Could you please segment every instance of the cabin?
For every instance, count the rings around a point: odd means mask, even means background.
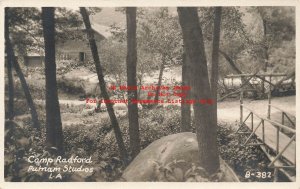
[[[73,60],[77,61],[86,62],[92,59],[92,56],[89,44],[84,31],[84,25],[82,28],[75,32],[78,32],[83,36],[82,39],[75,38],[73,39],[67,39],[63,41],[57,41],[56,44],[56,57],[57,61],[69,60]],[[25,56],[22,57],[24,61],[24,65],[28,67],[41,67],[44,63],[44,58],[45,58],[43,50],[40,53],[30,52]],[[98,46],[101,41],[106,39],[110,37],[112,35],[110,31],[110,28],[106,26],[97,24],[96,23],[92,23],[92,28],[94,31],[94,35],[96,42]],[[17,54],[15,58],[19,58]],[[40,40],[43,41],[43,39]]]
[[[86,62],[92,59],[92,56],[89,44],[87,40],[78,39],[71,39],[63,41],[58,41],[56,44],[56,50],[57,54],[56,55],[58,60],[74,60],[84,62]],[[94,34],[95,40],[98,46],[101,41],[106,39],[110,37],[112,35],[110,31],[110,28],[106,26],[93,23],[92,26],[93,31],[94,29]],[[81,32],[82,35],[87,35],[84,33],[84,29],[81,30],[77,32]],[[86,39],[86,37],[82,38]]]
[[[32,53],[31,52],[29,53],[25,56],[23,57],[24,59],[24,65],[28,67],[40,67],[43,63],[44,65],[44,54]]]
[[[32,52],[28,52],[27,55],[23,56],[19,55],[15,52],[15,57],[18,61],[19,62],[24,62],[24,65],[27,67],[41,67],[44,63],[44,54],[40,54]],[[5,53],[5,64],[7,64],[7,56]]]

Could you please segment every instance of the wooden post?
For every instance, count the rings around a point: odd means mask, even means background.
[[[281,122],[283,126],[285,122],[284,117],[284,112],[282,112],[282,121]],[[282,128],[279,130],[282,131]]]
[[[290,140],[280,152],[281,153],[278,153],[274,159],[273,159],[271,163],[269,163],[268,167],[270,167],[274,165],[275,163],[287,149],[290,145],[295,139],[296,138],[296,134],[294,134],[290,139]]]
[[[272,181],[277,182],[278,180],[278,168],[274,168],[274,180]]]
[[[295,147],[294,160],[294,164],[296,168],[296,164],[297,150],[297,144],[295,141]],[[296,137],[295,140],[296,141]]]
[[[243,90],[241,87],[240,98],[240,126],[242,126],[243,120]]]
[[[253,133],[253,112],[251,112],[251,130]]]
[[[269,84],[268,100],[268,119],[270,119],[271,109],[271,84]],[[271,75],[269,78],[269,82],[271,82]]]
[[[262,138],[264,144],[265,142],[265,130],[264,125],[264,121],[262,118],[261,122],[262,120]]]
[[[282,123],[281,121],[282,125],[284,125],[284,121],[285,123],[284,118],[284,112],[282,112]]]
[[[243,87],[241,87],[240,98],[240,126],[242,126],[243,122]],[[243,86],[243,77],[241,77],[241,83],[242,85],[240,86]]]
[[[279,135],[280,137],[279,132],[280,130],[278,126],[276,128],[277,132],[276,133],[276,154],[280,153],[279,152]]]

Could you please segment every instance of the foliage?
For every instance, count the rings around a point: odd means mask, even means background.
[[[166,64],[172,65],[177,64],[181,58],[182,48],[180,31],[177,19],[177,17],[170,12],[168,8],[137,8],[137,54],[137,73],[138,85],[143,85],[143,78],[145,74],[159,69],[162,57],[165,56]],[[111,39],[107,42],[104,42],[102,51],[106,53],[101,54],[106,65],[104,67],[108,69],[108,73],[115,74],[115,77],[119,77],[115,80],[117,81],[127,76],[125,71],[126,47],[125,43],[126,41],[126,29],[125,29],[113,23],[110,30],[113,35]],[[124,12],[123,8],[116,10],[119,11]]]
[[[209,181],[209,177],[206,171],[201,167],[197,166],[193,163],[184,161],[185,160],[175,160],[171,162],[170,162],[165,165],[159,162],[155,161],[154,162],[155,165],[154,170],[154,175],[153,181],[168,182],[207,182]]]
[[[93,160],[92,167],[96,167],[93,175],[82,175],[72,174],[64,176],[65,181],[114,181],[120,178],[122,173],[125,168],[124,164],[120,161],[114,134],[108,117],[100,119],[100,122],[91,120],[82,124],[74,124],[64,127],[65,145],[66,157],[76,154],[82,156],[92,156]],[[5,142],[5,179],[12,181],[48,181],[48,175],[43,175],[28,173],[25,168],[29,166],[25,158],[32,154],[41,157],[48,157],[48,152],[44,147],[45,135],[39,137],[33,129],[27,126],[30,124],[30,119],[23,122],[25,127],[15,127],[9,132],[6,130],[12,126],[6,123]],[[253,178],[247,179],[244,178],[246,171],[265,171],[270,170],[266,167],[269,162],[262,151],[257,147],[244,147],[240,146],[240,141],[244,141],[245,137],[237,135],[232,135],[233,131],[225,127],[220,126],[218,129],[218,138],[220,155],[234,170],[238,174],[241,181],[268,181]],[[144,109],[139,112],[140,122],[141,145],[142,149],[146,147],[154,141],[164,136],[180,132],[180,107],[176,106],[168,106],[163,108],[159,106],[153,109]],[[159,181],[172,180],[175,176],[176,181],[200,181],[205,181],[213,179],[219,180],[222,175],[216,175],[212,178],[208,178],[199,167],[188,162],[182,162],[178,159],[177,163],[173,162],[169,165],[163,165],[157,161],[156,170],[157,172],[155,180]],[[122,132],[125,144],[129,150],[128,123],[127,116],[118,118]],[[40,112],[44,111],[42,106],[37,106],[42,126],[45,124],[45,117]],[[77,107],[61,107],[63,112],[76,112]],[[181,164],[187,164],[188,169],[179,168]]]
[[[261,20],[265,20],[266,22],[266,38],[262,37],[257,40],[265,40],[261,42],[268,43],[265,45],[273,46],[277,44],[278,45],[283,41],[289,41],[295,38],[295,8],[293,7],[251,7],[246,10],[254,16],[258,16]],[[263,36],[263,30],[260,31],[260,35]]]
[[[26,54],[28,50],[29,51],[34,51],[35,49],[37,52],[40,47],[41,49],[41,40],[37,37],[42,35],[41,27],[40,22],[40,11],[36,8],[15,8],[17,7],[12,8],[10,7],[5,9],[5,19],[8,24],[10,28],[10,33],[12,40],[12,42],[17,50],[18,54]]]
[[[125,64],[126,56],[126,43],[122,42],[122,43],[114,41],[110,39],[107,40],[106,40],[102,43],[102,47],[100,50],[103,66],[105,69],[105,75],[111,75],[115,80],[118,86],[125,83],[122,83],[126,81],[126,62]]]
[[[73,70],[77,69],[81,66],[83,66],[83,62],[79,61],[69,60],[60,60],[58,61],[57,62],[57,70],[56,68],[57,75],[63,75]]]
[[[182,48],[182,41],[180,33],[180,29],[179,24],[177,20],[177,16],[173,15],[168,8],[159,8],[157,9],[146,9],[144,15],[139,19],[138,32],[138,46],[142,49],[147,50],[147,52],[157,56],[161,58],[165,56],[170,65],[176,63],[177,59],[181,58]]]
[[[252,24],[252,31],[250,27],[247,27],[250,43],[249,47],[247,51],[252,58],[250,60],[257,62],[257,65],[261,65],[267,60],[272,72],[279,71],[278,69],[271,69],[275,67],[275,68],[281,64],[279,61],[272,61],[281,57],[273,51],[277,51],[281,48],[285,48],[289,47],[291,53],[293,53],[295,48],[295,41],[294,43],[295,35],[295,12],[294,8],[290,7],[252,7],[245,10],[252,17],[255,22],[256,26]],[[293,55],[292,55],[286,59],[293,59]],[[293,67],[295,66],[291,64],[285,68],[292,66]],[[285,72],[284,70],[281,71]]]
[[[218,139],[220,156],[233,168],[235,172],[238,176],[241,181],[257,181],[264,182],[273,181],[269,178],[265,178],[265,179],[253,177],[245,178],[246,171],[255,172],[266,172],[270,171],[272,172],[274,171],[266,166],[271,162],[267,158],[263,151],[257,146],[245,146],[241,145],[244,140],[245,142],[246,136],[239,134],[234,134],[234,132],[226,127],[218,127]]]
[[[41,20],[41,10],[37,8],[27,7],[10,7],[6,9],[6,19],[9,23],[10,31],[12,40],[19,55],[26,55],[29,53],[37,53],[43,55],[44,46],[43,44]],[[68,9],[64,8],[57,8],[56,13],[55,21],[56,33],[56,38],[62,41],[69,39],[78,39],[83,37],[79,34],[78,30],[81,30],[82,21],[79,18],[79,14],[73,10]]]
[[[222,15],[220,45],[220,50],[224,51],[235,61],[238,55],[244,51],[248,44],[248,35],[245,29],[245,25],[243,19],[244,13],[237,7],[222,7]],[[206,44],[206,46],[210,47],[212,43],[212,38],[214,22],[214,10],[213,12],[214,7],[202,7],[198,9],[200,21],[202,27],[204,39]],[[224,59],[219,54],[220,58],[219,75],[222,77],[228,74],[228,73],[232,73],[232,69],[228,65],[227,63],[224,63]],[[211,59],[211,48],[206,48],[208,62],[210,65]]]
[[[8,181],[30,181],[33,176],[32,174],[27,172],[28,164],[25,158],[31,155],[38,155],[36,154],[43,155],[43,148],[42,148],[44,140],[44,137],[39,136],[37,131],[27,125],[23,128],[14,122],[6,122],[5,126],[5,158],[4,162],[5,170],[5,179]],[[42,175],[36,175],[38,178],[42,177]]]
[[[240,7],[223,7],[222,16],[220,49],[228,54],[233,61],[242,72],[250,73],[262,66],[265,56],[264,52],[266,47],[268,48],[269,62],[272,72],[286,72],[282,67],[286,69],[291,67],[294,68],[295,61],[294,57],[295,41],[295,11],[293,7],[250,7],[246,8]],[[204,37],[207,47],[210,47],[212,43],[213,19],[213,7],[202,7],[198,10]],[[222,55],[220,57],[220,61],[219,72],[221,77],[233,73],[232,69],[226,62]],[[267,26],[266,30],[267,32],[266,36],[264,36],[262,19],[266,20]],[[206,48],[206,51],[209,63],[210,61],[211,48]],[[284,57],[277,54],[283,50],[284,52]],[[290,49],[286,51],[282,49]],[[282,66],[282,62],[284,62],[284,66]]]

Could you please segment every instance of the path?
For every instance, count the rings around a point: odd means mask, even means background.
[[[238,100],[234,100],[236,101],[227,101],[218,103],[218,118],[219,122],[233,123],[238,122],[239,122],[240,111],[239,106],[240,105]],[[273,98],[272,101],[272,105],[276,106],[280,108],[293,115],[296,115],[296,109],[295,111],[296,103],[295,96],[289,96],[287,97],[281,97]],[[244,99],[244,105],[255,111],[255,112],[263,117],[267,117],[267,113],[268,101],[266,100],[250,100]],[[278,115],[279,111],[274,109],[273,108],[271,114],[272,119],[278,120]]]
[[[231,123],[239,123],[239,119],[240,113],[239,104],[238,100],[233,102],[226,102],[218,104],[218,113],[219,121],[224,122]],[[276,106],[293,115],[295,115],[295,96],[291,96],[287,97],[281,97],[272,99],[272,105]],[[263,118],[267,118],[267,114],[268,100],[260,100],[252,101],[246,100],[248,101],[244,101],[244,105],[250,109]],[[272,149],[276,149],[276,128],[271,124],[265,121],[265,144]],[[282,155],[289,161],[293,163],[295,162],[295,154],[296,144],[297,143],[293,142]],[[280,133],[279,136],[279,151],[281,151],[288,143],[290,139],[286,134]],[[271,114],[271,119],[276,121],[280,123],[281,115],[279,111],[280,110],[272,109]],[[261,127],[255,132],[256,136],[262,140],[263,136],[262,127]],[[259,124],[260,120],[255,115],[253,120],[254,124],[254,128]],[[251,119],[246,120],[246,124],[250,129],[251,125]],[[244,109],[244,120],[250,111]],[[236,127],[239,124],[235,124]]]

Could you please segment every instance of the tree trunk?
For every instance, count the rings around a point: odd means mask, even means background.
[[[181,106],[181,132],[191,132],[191,104],[186,103],[182,103]],[[185,52],[183,54],[182,73],[182,86],[190,86],[190,74],[189,63],[190,63],[187,56]],[[183,101],[186,99],[190,99],[190,92],[189,90],[187,91],[181,91],[187,93],[187,96],[185,97],[181,97],[182,101]]]
[[[219,53],[223,55],[223,56],[227,61],[233,70],[238,74],[242,74],[242,70],[241,72],[237,66],[236,66],[234,62],[229,56],[229,55],[224,52],[225,51],[219,50]]]
[[[13,120],[14,116],[14,86],[12,70],[13,60],[12,56],[15,56],[10,53],[9,54],[8,44],[6,44],[7,62],[7,68],[8,86],[8,95],[9,99],[8,104],[8,113],[7,117],[9,120]],[[5,20],[5,35],[6,41],[9,40],[9,27],[7,17]]]
[[[221,17],[222,13],[222,9],[221,7],[217,7],[215,8],[214,29],[213,37],[212,56],[212,70],[210,84],[211,82],[211,90],[213,101],[214,102],[212,106],[213,106],[213,111],[216,112],[215,114],[212,114],[214,123],[217,124],[217,94],[218,77],[219,63],[219,49],[220,37]]]
[[[263,71],[266,72],[267,72],[269,58],[268,51],[268,47],[266,43],[264,45],[264,57],[265,61],[264,63],[264,67]],[[263,20],[263,30],[265,42],[267,39],[267,21],[265,19],[261,19]]]
[[[126,8],[127,30],[127,57],[126,61],[127,67],[127,86],[137,86],[136,76],[137,58],[137,52],[136,31],[136,7],[129,7],[127,8]],[[139,130],[138,111],[138,107],[136,103],[132,103],[133,98],[135,101],[137,98],[137,90],[128,90],[128,110],[129,126],[130,146],[133,159],[140,151],[140,141]]]
[[[91,48],[91,50],[95,65],[98,78],[101,92],[102,92],[102,95],[105,100],[109,100],[110,99],[107,91],[103,73],[103,69],[100,63],[100,58],[99,58],[97,46],[94,37],[94,35],[89,18],[89,16],[85,8],[84,7],[80,7],[80,12],[82,16],[86,29],[88,36],[89,43]],[[110,103],[106,103],[107,109],[115,135],[120,152],[121,159],[123,160],[126,165],[128,162],[128,157],[126,149],[123,140],[122,135],[116,116],[114,112],[113,105]]]
[[[162,82],[163,72],[165,67],[166,57],[164,54],[162,57],[162,64],[160,66],[159,76],[157,88],[154,100],[157,101],[159,99],[160,87]]]
[[[139,84],[137,85],[139,86],[138,89],[138,94],[137,98],[140,99],[141,89],[142,84],[143,80],[141,79],[143,79],[143,75],[139,76],[141,77],[138,77]]]
[[[7,57],[7,69],[8,85],[8,98],[9,96],[8,105],[8,113],[7,117],[9,120],[13,120],[14,116],[14,86],[12,70],[12,61],[11,57]]]
[[[210,174],[215,173],[220,167],[218,151],[217,144],[217,125],[213,121],[212,115],[216,113],[211,105],[207,104],[200,104],[199,101],[201,99],[210,99],[212,96],[210,87],[209,82],[209,78],[207,68],[207,62],[205,53],[204,44],[202,33],[199,22],[199,16],[198,18],[197,8],[187,8],[183,7],[178,9],[179,20],[182,30],[183,40],[187,55],[191,62],[191,73],[192,77],[191,81],[192,93],[192,97],[198,101],[198,102],[193,105],[194,109],[194,114],[197,137],[199,148],[199,162],[202,167]]]
[[[22,87],[24,91],[25,97],[27,101],[28,105],[30,109],[31,115],[32,117],[33,127],[39,130],[40,130],[40,124],[38,119],[38,115],[35,108],[34,103],[31,96],[26,80],[23,74],[19,64],[15,57],[14,51],[9,36],[9,27],[8,22],[5,22],[5,42],[8,60],[8,62],[13,63],[12,67],[13,66],[20,80]]]
[[[46,143],[47,147],[53,147],[57,148],[57,151],[60,155],[64,153],[63,138],[62,125],[61,118],[60,109],[57,90],[56,71],[55,52],[55,34],[54,7],[47,7],[42,9],[42,18],[43,32],[45,48],[45,69],[46,91],[46,95],[45,93],[46,99]]]
[[[268,45],[266,41],[267,41],[267,22],[263,17],[262,15],[261,15],[263,23],[263,27],[264,41],[263,47],[264,49],[264,63],[263,70],[266,74],[267,71],[269,58],[268,52],[268,48],[267,44]],[[266,93],[265,92],[265,84],[264,79],[261,84],[262,84],[262,94]],[[264,75],[263,78],[265,79]]]

